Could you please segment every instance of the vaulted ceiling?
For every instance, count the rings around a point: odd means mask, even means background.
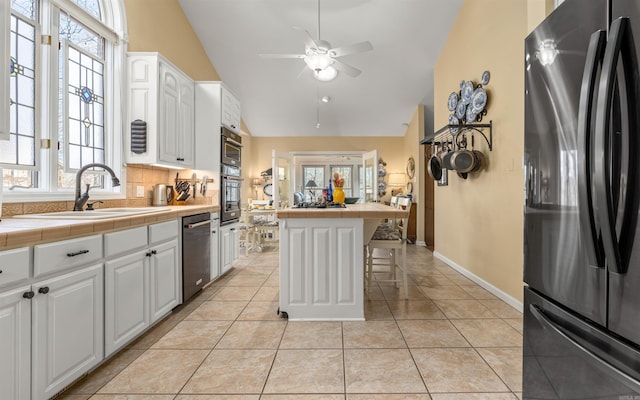
[[[178,0],[221,78],[241,100],[243,120],[253,136],[402,136],[419,103],[433,107],[433,69],[463,0],[209,0],[208,0]],[[331,83],[316,81],[302,59],[263,59],[258,54],[273,53],[303,54],[305,47],[305,34],[291,27],[296,26],[307,30],[314,38],[318,38],[318,15],[320,22],[320,38],[335,47],[366,41],[373,45],[372,51],[340,57],[340,60],[361,70],[362,74],[353,78],[341,72]],[[328,104],[318,101],[323,95],[332,98]],[[464,49],[460,49],[462,63],[464,59]],[[476,45],[470,37],[470,46]]]

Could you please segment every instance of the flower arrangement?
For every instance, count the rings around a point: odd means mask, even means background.
[[[338,187],[342,188],[344,185],[344,178],[340,178],[339,174],[338,172],[334,172],[333,177],[333,181],[334,187]]]

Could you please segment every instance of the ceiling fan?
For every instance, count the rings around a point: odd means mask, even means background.
[[[339,60],[337,58],[348,55],[369,51],[373,49],[372,44],[367,41],[338,47],[334,47],[327,41],[320,39],[320,0],[318,0],[318,38],[316,41],[308,31],[303,28],[294,26],[293,29],[304,32],[305,36],[305,49],[304,54],[260,54],[259,56],[263,58],[286,59],[286,58],[303,59],[308,67],[312,71],[315,78],[321,81],[329,81],[334,79],[340,71],[351,77],[356,77],[361,74],[361,70]]]

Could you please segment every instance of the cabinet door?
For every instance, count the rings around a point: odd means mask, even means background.
[[[31,335],[31,301],[23,297],[23,294],[31,290],[31,286],[26,286],[0,294],[0,398],[7,399],[26,400],[30,398]]]
[[[179,126],[179,75],[165,64],[160,64],[160,91],[159,110],[160,114],[158,131],[159,135],[159,156],[160,160],[175,165],[181,165],[180,143]]]
[[[179,124],[178,137],[180,141],[180,163],[193,168],[195,161],[195,97],[194,84],[192,81],[184,80],[180,84]]]
[[[212,281],[221,275],[220,268],[220,230],[217,223],[212,225],[211,229],[210,252],[210,277],[211,281]],[[212,219],[214,218],[212,215]]]
[[[231,267],[233,254],[232,253],[232,237],[231,228],[225,227],[221,228],[220,249],[220,261],[221,275],[228,271]]]
[[[178,241],[175,239],[169,242],[151,247],[150,280],[150,294],[151,324],[170,311],[180,303],[181,270],[178,258]]]
[[[240,244],[239,229],[238,227],[235,227],[231,228],[231,265],[233,265],[233,263],[239,256],[239,246]]]
[[[135,337],[149,326],[149,259],[150,251],[144,250],[105,263],[105,356],[108,356],[120,348]]]
[[[222,125],[237,133],[240,133],[240,103],[238,99],[228,90],[223,86],[221,95],[222,99],[221,104],[222,113],[221,118]]]
[[[71,273],[38,282],[32,286],[35,296],[32,301],[32,398],[43,399],[51,397],[81,375],[95,366],[103,359],[104,339],[103,319],[104,315],[103,272],[103,265],[99,264]]]

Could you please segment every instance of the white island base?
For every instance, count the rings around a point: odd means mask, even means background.
[[[364,320],[363,299],[363,218],[295,218],[297,219],[280,219],[280,312],[291,320]]]

